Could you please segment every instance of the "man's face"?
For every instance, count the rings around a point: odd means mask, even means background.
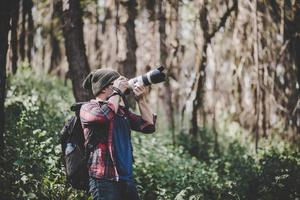
[[[112,82],[105,88],[104,92],[106,97],[107,95],[107,97],[110,96],[113,92],[113,82]]]

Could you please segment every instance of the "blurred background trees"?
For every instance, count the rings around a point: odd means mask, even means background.
[[[6,77],[15,80],[20,66],[27,66],[35,73],[41,76],[47,75],[55,76],[64,81],[66,87],[71,81],[74,99],[68,101],[84,101],[90,98],[92,94],[81,89],[81,82],[91,70],[104,67],[111,67],[130,78],[144,73],[157,66],[164,65],[169,78],[163,84],[153,85],[150,89],[149,102],[159,116],[161,130],[167,130],[168,141],[175,147],[182,145],[194,156],[203,158],[203,149],[212,146],[215,153],[221,152],[219,148],[232,138],[238,138],[240,143],[250,144],[257,151],[279,141],[283,141],[299,151],[300,129],[300,2],[296,0],[273,0],[269,1],[255,0],[227,0],[223,1],[193,0],[57,0],[50,1],[24,0],[1,1],[0,62],[1,66],[0,121],[0,137],[4,134],[4,115],[10,115],[4,112],[5,94],[11,92],[11,86],[6,84]],[[134,102],[131,98],[131,107],[134,108]],[[6,55],[6,44],[9,44]]]
[[[216,134],[221,128],[220,122],[226,120],[241,127],[248,134],[253,136],[256,145],[261,137],[272,137],[272,134],[279,134],[282,138],[298,143],[300,130],[299,107],[299,30],[299,1],[243,1],[229,0],[220,2],[216,1],[168,1],[160,0],[154,1],[140,0],[134,1],[74,0],[48,1],[16,0],[11,3],[13,7],[11,14],[7,69],[9,73],[15,74],[18,66],[26,63],[39,73],[49,73],[71,81],[76,102],[88,99],[92,96],[81,88],[81,82],[90,70],[103,67],[113,67],[129,78],[143,73],[159,65],[166,66],[168,79],[165,83],[153,87],[149,101],[167,122],[166,127],[171,130],[174,145],[175,143],[175,130],[179,129],[202,140],[198,132],[199,128],[208,127],[213,128]],[[130,104],[134,108],[134,101]]]

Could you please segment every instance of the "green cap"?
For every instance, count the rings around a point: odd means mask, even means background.
[[[94,96],[96,96],[106,87],[113,81],[117,79],[121,75],[116,71],[112,69],[106,68],[104,69],[98,69],[94,71],[93,71],[87,76],[83,82],[83,88],[87,89],[88,90],[92,90]]]

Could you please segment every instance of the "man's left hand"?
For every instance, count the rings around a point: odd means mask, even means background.
[[[135,96],[135,99],[138,101],[144,98],[146,94],[146,87],[141,85],[134,85],[133,92]]]

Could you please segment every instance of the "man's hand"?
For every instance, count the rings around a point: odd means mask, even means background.
[[[129,86],[128,81],[128,79],[126,77],[122,76],[119,77],[119,78],[114,81],[113,87],[117,88],[123,93],[127,90]]]
[[[152,112],[151,112],[145,97],[146,97],[146,87],[144,86],[139,85],[135,84],[133,90],[135,97],[135,98],[138,103],[139,108],[141,115],[144,120],[149,122],[150,124],[154,124],[153,117],[153,116]]]
[[[146,94],[146,87],[143,87],[145,86],[135,84],[133,90],[134,96],[135,94],[135,99],[138,101],[142,99],[144,99],[144,98]]]

